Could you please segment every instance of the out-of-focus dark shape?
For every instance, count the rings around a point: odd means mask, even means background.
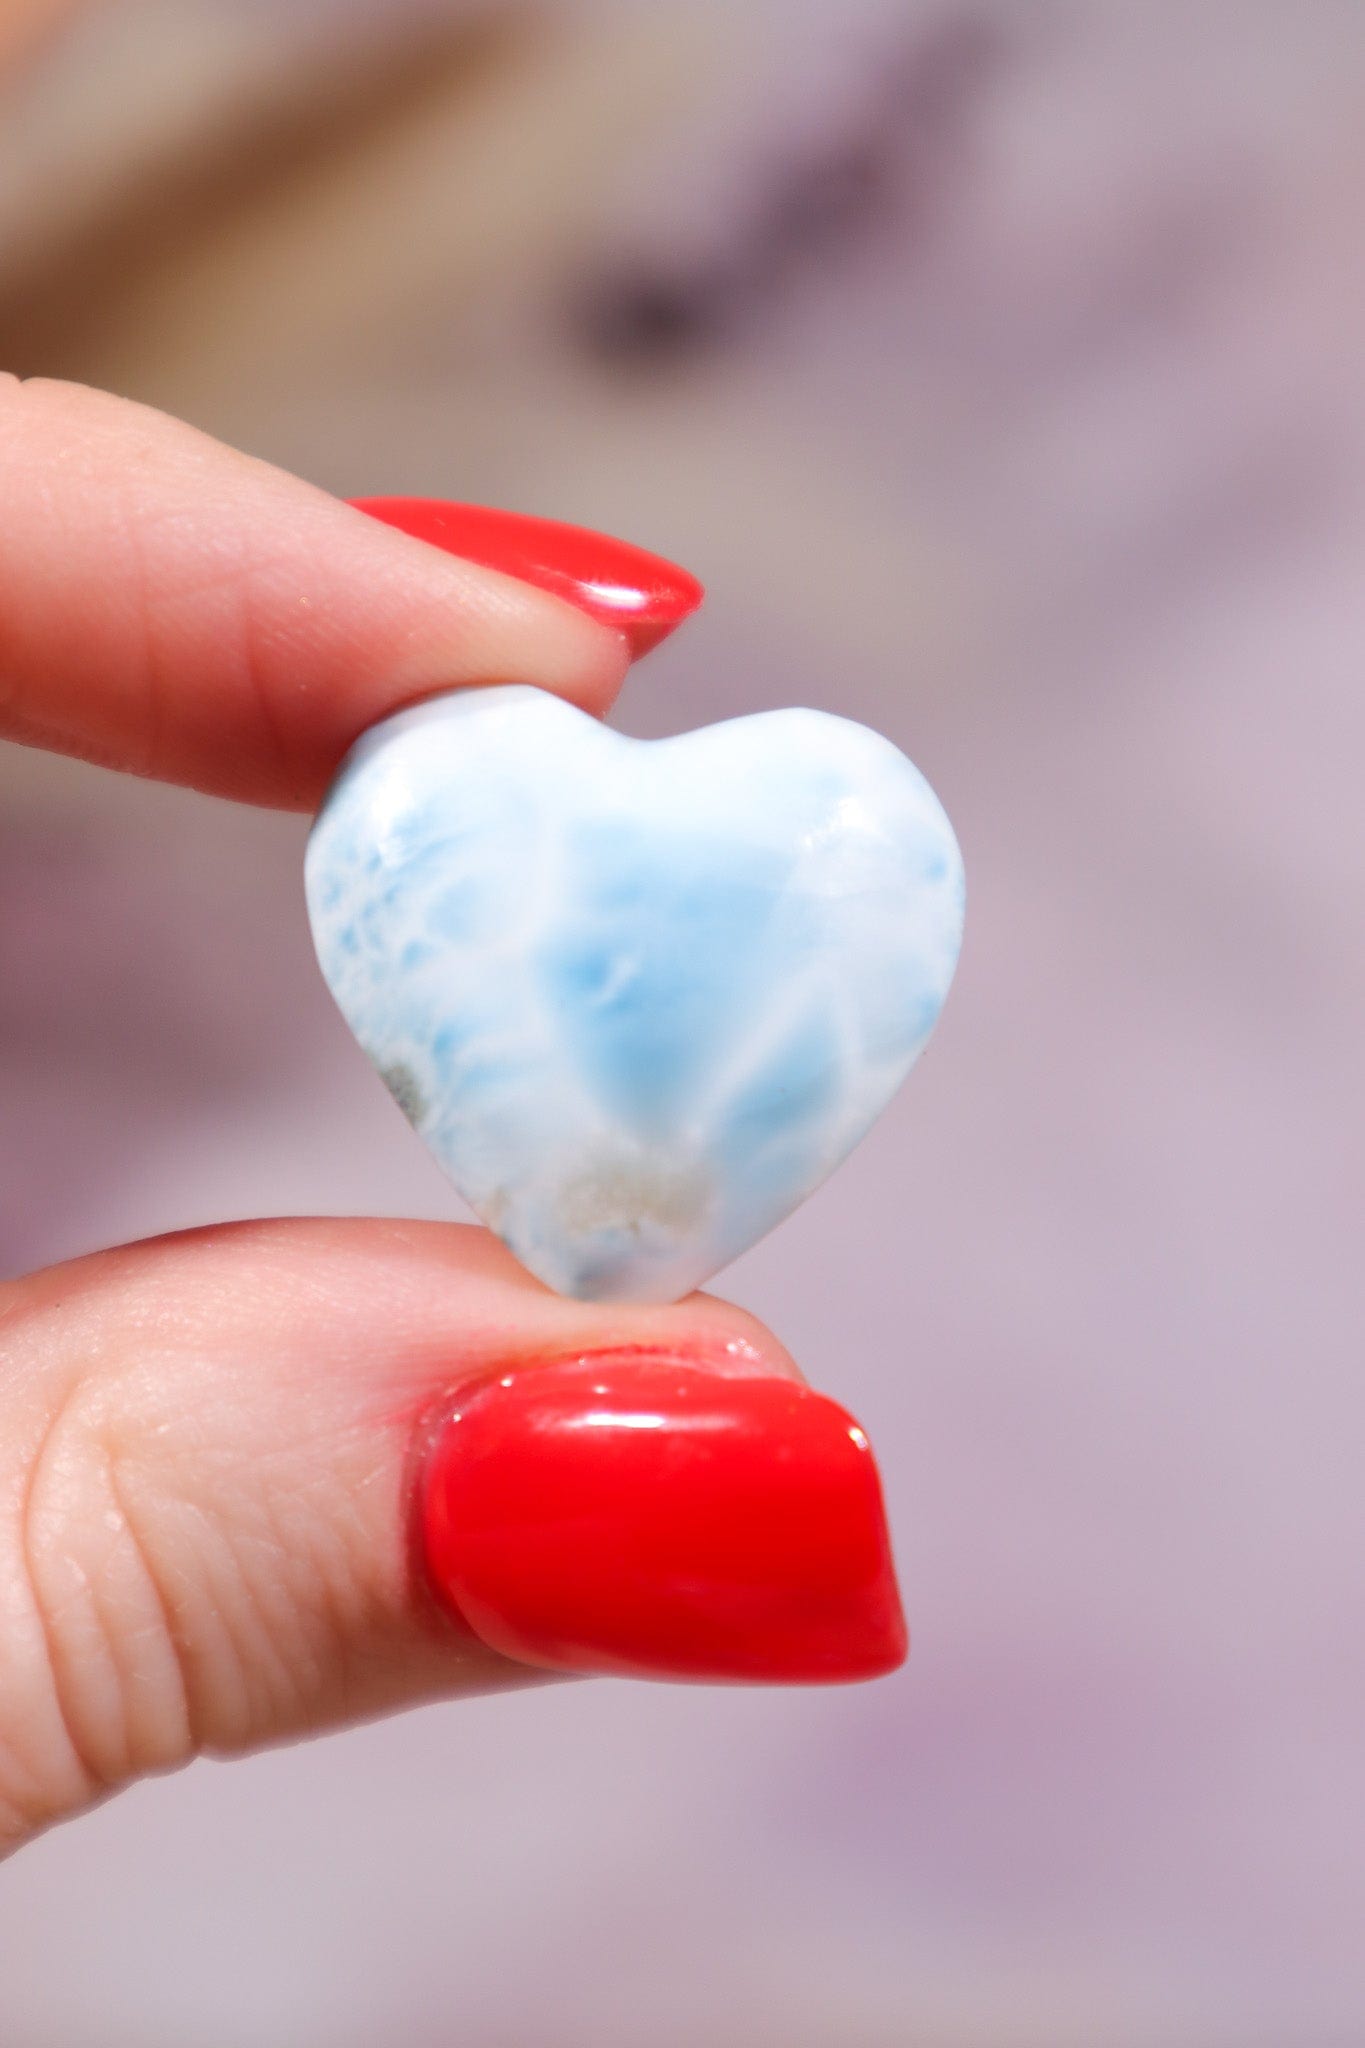
[[[730,278],[718,272],[680,276],[632,274],[605,281],[583,294],[577,322],[588,352],[604,364],[647,369],[688,358],[723,339],[730,327],[737,296]]]
[[[579,294],[575,321],[583,347],[605,368],[662,369],[720,345],[753,320],[772,312],[790,288],[825,271],[880,229],[895,233],[902,263],[917,224],[929,217],[945,164],[970,121],[973,103],[993,75],[1009,44],[1002,16],[995,12],[964,13],[918,23],[869,65],[861,116],[833,134],[798,140],[785,162],[762,178],[757,192],[735,191],[733,208],[714,227],[710,254],[679,266],[645,261],[601,277]]]

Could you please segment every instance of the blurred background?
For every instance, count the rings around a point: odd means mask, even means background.
[[[789,1694],[596,1683],[423,1713],[244,1765],[201,1764],[48,1837],[0,1873],[0,2043],[22,2048],[1111,2048],[1353,2048],[1365,2038],[1365,1639],[1362,1635],[1362,747],[1365,743],[1365,10],[1354,0],[752,0],[473,6],[401,0],[9,0],[0,11],[0,367],[79,378],[155,403],[341,493],[421,492],[519,507],[613,530],[683,561],[710,585],[707,611],[631,680],[618,719],[642,735],[795,701],[883,727],[934,780],[963,838],[971,887],[966,954],[940,1037],[907,1091],[835,1181],[723,1279],[866,1424],[881,1454],[916,1647],[902,1675],[862,1690]],[[14,750],[0,752],[0,1263],[6,1271],[210,1217],[315,1209],[454,1215],[457,1205],[332,1013],[312,963],[301,903],[302,820],[253,813]]]

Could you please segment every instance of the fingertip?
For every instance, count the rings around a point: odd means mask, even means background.
[[[442,500],[406,497],[374,497],[348,500],[357,510],[445,552],[512,576],[557,596],[623,636],[631,659],[639,659],[675,630],[703,602],[704,588],[691,573],[663,557],[619,539],[576,525],[533,515]]]
[[[293,808],[313,807],[353,740],[385,714],[442,689],[508,682],[535,685],[600,715],[613,702],[630,661],[626,631],[534,583],[423,544],[306,483],[148,408],[74,385],[9,380],[0,386],[0,618],[4,619],[5,671],[0,733],[242,800]]]
[[[876,1466],[866,1436],[839,1405],[781,1377],[719,1375],[687,1350],[630,1351],[608,1356],[567,1357],[529,1369],[518,1360],[461,1388],[427,1445],[419,1480],[417,1520],[425,1580],[459,1628],[504,1657],[555,1670],[692,1681],[802,1684],[850,1682],[883,1675],[904,1661],[907,1639]]]

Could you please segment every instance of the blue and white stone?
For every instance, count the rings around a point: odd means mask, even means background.
[[[886,739],[855,723],[807,708],[761,713],[656,742],[633,741],[533,687],[457,691],[396,715],[366,734],[349,755],[312,832],[305,869],[308,905],[322,973],[361,1045],[464,1198],[536,1276],[562,1294],[591,1299],[671,1301],[702,1283],[780,1221],[845,1158],[896,1089],[932,1031],[956,968],[963,916],[962,860],[945,812],[919,771]]]

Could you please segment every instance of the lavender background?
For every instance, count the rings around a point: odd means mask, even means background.
[[[931,776],[963,840],[971,898],[964,962],[938,1038],[896,1107],[830,1185],[724,1280],[867,1425],[880,1450],[916,1646],[905,1673],[866,1690],[795,1695],[594,1684],[442,1709],[232,1767],[201,1764],[48,1838],[0,1872],[0,2039],[6,2048],[555,2044],[553,2048],[1262,2048],[1344,2048],[1365,2036],[1361,1326],[1365,445],[1365,11],[1329,0],[1201,5],[578,5],[465,37],[459,8],[148,3],[80,15],[9,80],[0,114],[0,359],[133,391],[343,491],[425,490],[573,516],[676,554],[711,585],[707,611],[631,681],[620,723],[644,734],[802,700],[878,724]],[[327,1208],[453,1214],[452,1200],[335,1018],[310,960],[301,904],[302,825],[10,751],[0,758],[0,1259],[7,1270],[210,1216]],[[360,108],[291,152],[270,139],[350,91]],[[376,33],[399,68],[381,108]]]

